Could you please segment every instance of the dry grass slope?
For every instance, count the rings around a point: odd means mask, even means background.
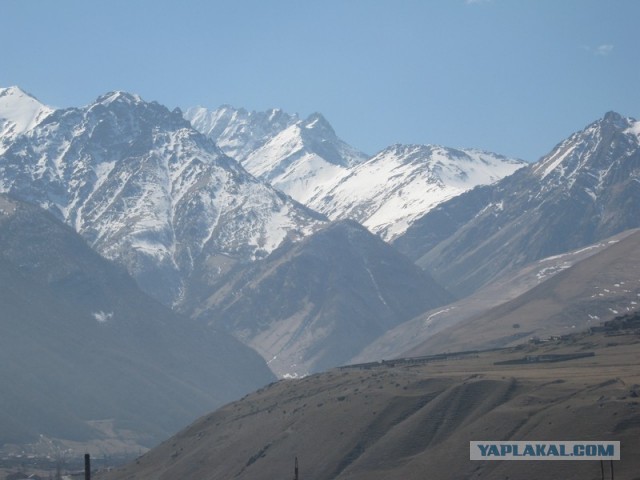
[[[415,364],[380,364],[363,368],[353,367],[336,369],[302,379],[276,382],[201,419],[130,465],[106,477],[110,480],[171,480],[179,478],[220,479],[271,479],[292,477],[294,457],[300,458],[300,478],[319,480],[458,479],[537,478],[600,479],[599,461],[551,461],[491,462],[469,460],[469,440],[620,440],[623,459],[615,464],[617,479],[640,479],[640,370],[640,328],[636,320],[636,328],[577,335],[542,345],[525,345],[510,349],[447,357]],[[594,355],[560,362],[495,365],[500,362],[538,355],[586,353],[594,351]]]
[[[422,355],[448,351],[512,346],[532,337],[544,338],[583,330],[602,321],[639,308],[640,280],[637,274],[640,263],[640,232],[636,231],[607,248],[561,272],[517,297],[479,315],[470,317],[438,332],[420,344],[408,350],[405,355]]]

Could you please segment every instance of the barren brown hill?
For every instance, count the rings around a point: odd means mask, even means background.
[[[400,357],[427,341],[431,337],[446,329],[465,322],[470,322],[498,306],[513,300],[572,266],[614,245],[628,236],[640,231],[633,229],[580,249],[534,262],[514,272],[508,272],[500,278],[469,296],[450,304],[426,311],[418,316],[391,329],[370,344],[348,363],[359,363]],[[450,350],[450,346],[438,343],[434,345],[437,351]],[[615,315],[610,311],[608,317]],[[417,350],[426,354],[423,350]]]
[[[268,386],[203,418],[126,467],[101,478],[112,480],[236,479],[262,479],[293,478],[294,458],[299,458],[301,480],[440,479],[600,479],[599,461],[469,461],[470,440],[617,440],[621,442],[621,461],[615,462],[615,479],[640,479],[640,408],[638,396],[640,392],[640,329],[636,318],[636,331],[576,335],[565,340],[498,351],[427,358],[414,362],[381,363],[332,370],[299,380],[284,380]],[[561,362],[496,366],[497,362],[539,355],[594,354]]]
[[[583,260],[516,298],[479,315],[468,318],[435,334],[419,345],[407,351],[404,355],[422,355],[450,351],[511,346],[533,337],[542,338],[579,331],[622,314],[638,310],[640,302],[640,281],[638,274],[640,267],[640,232],[636,231],[630,235],[587,259]]]

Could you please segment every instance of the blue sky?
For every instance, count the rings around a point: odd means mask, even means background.
[[[305,116],[316,111],[323,113],[344,140],[370,154],[394,143],[434,143],[454,147],[477,147],[533,161],[545,154],[557,143],[610,110],[640,119],[640,52],[639,47],[640,1],[634,0],[419,0],[251,0],[207,1],[121,0],[99,1],[77,0],[1,0],[1,26],[0,86],[18,85],[49,105],[60,107],[85,105],[109,90],[126,90],[174,108],[198,105],[214,108],[224,103],[257,111],[275,107]]]

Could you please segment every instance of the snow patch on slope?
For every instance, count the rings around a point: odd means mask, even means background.
[[[103,311],[98,311],[100,312],[95,312],[92,314],[94,318],[98,323],[103,324],[108,322],[113,316],[113,312],[109,312],[107,313]]]
[[[640,121],[635,121],[629,128],[624,131],[624,133],[634,135],[639,142],[640,142]]]

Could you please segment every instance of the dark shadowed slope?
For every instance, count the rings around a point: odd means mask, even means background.
[[[116,430],[129,430],[139,444],[153,445],[185,423],[215,406],[229,401],[273,379],[267,367],[259,356],[227,334],[200,327],[188,319],[179,317],[140,291],[131,277],[123,270],[94,253],[76,233],[39,208],[0,197],[0,365],[0,381],[4,386],[0,401],[0,443],[33,441],[38,435],[75,440],[99,439],[103,435],[87,423],[93,420],[114,420]]]

